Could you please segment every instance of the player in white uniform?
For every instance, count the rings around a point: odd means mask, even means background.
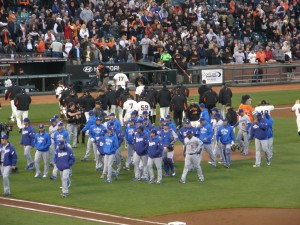
[[[238,132],[237,137],[237,141],[241,149],[241,154],[244,155],[248,155],[249,143],[248,141],[249,137],[249,130],[251,126],[251,122],[249,116],[244,113],[243,109],[239,109],[238,114],[239,116],[238,121],[235,126],[238,126],[239,131]]]
[[[136,98],[137,101],[139,97],[144,90],[144,86],[145,87],[142,82],[142,80],[139,80],[138,83],[138,87],[137,87],[135,92]]]
[[[123,116],[124,122],[128,121],[131,117],[131,113],[136,109],[134,109],[137,103],[135,100],[134,101],[130,95],[127,97],[127,101],[124,102],[123,107]]]
[[[292,111],[295,112],[296,118],[296,123],[297,123],[299,138],[300,136],[300,100],[296,100],[295,104],[292,108]]]
[[[124,89],[126,88],[126,85],[128,82],[129,81],[127,76],[125,75],[127,74],[122,73],[118,73],[114,75],[113,79],[115,83],[116,89],[119,85],[120,86]]]
[[[134,110],[137,111],[137,115],[140,116],[142,116],[143,112],[144,111],[148,111],[148,115],[151,115],[151,108],[149,104],[149,103],[144,100],[146,98],[143,98],[135,105]]]
[[[185,163],[183,173],[180,180],[178,181],[181,183],[185,183],[186,181],[186,176],[189,170],[192,166],[196,169],[199,181],[202,182],[204,181],[204,177],[200,166],[200,156],[202,149],[203,145],[202,141],[195,137],[190,130],[188,131],[187,132],[187,136],[184,140],[184,145],[186,154],[185,159]]]
[[[258,112],[262,114],[264,117],[264,115],[266,112],[270,115],[271,115],[271,111],[274,110],[274,106],[272,105],[271,105],[264,100],[262,100],[260,104],[256,107],[255,108],[254,110],[255,114]]]

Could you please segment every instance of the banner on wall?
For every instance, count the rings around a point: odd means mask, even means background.
[[[210,69],[206,70],[201,70],[202,80],[206,80],[206,83],[209,84],[222,84],[223,82],[223,69]]]
[[[66,72],[72,74],[71,79],[74,80],[86,79],[90,79],[95,76],[96,76],[97,66],[99,65],[95,65],[84,64],[80,65],[67,65]],[[136,71],[137,69],[137,65],[134,63],[120,63],[118,64],[105,64],[110,70],[112,73],[122,71],[126,73],[128,71]]]

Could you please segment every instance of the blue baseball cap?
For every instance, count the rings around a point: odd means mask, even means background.
[[[4,135],[1,135],[1,139],[8,139],[8,136],[6,134],[2,134]]]
[[[261,118],[262,116],[262,114],[258,112],[257,114],[256,112],[256,116],[257,118]]]
[[[144,128],[143,126],[142,126],[138,126],[137,129],[141,129],[143,132]]]
[[[114,123],[111,121],[110,121],[106,124],[110,127],[114,126]]]
[[[169,128],[169,123],[164,123],[163,126],[168,126]]]
[[[172,150],[174,149],[172,145],[169,145],[168,144],[167,149]]]
[[[153,134],[157,135],[157,130],[153,129],[152,128],[151,133],[155,133]]]
[[[143,123],[143,119],[140,118],[135,122],[139,123]]]
[[[131,111],[131,115],[136,115],[136,112],[134,110],[132,113]]]
[[[148,118],[143,118],[143,121],[148,121]]]
[[[94,115],[94,111],[92,110],[90,110],[89,113],[90,116]]]
[[[218,111],[220,110],[216,107],[212,108],[211,111],[219,112]]]
[[[143,111],[142,114],[144,115],[149,114],[148,111]]]
[[[238,114],[240,114],[244,112],[244,110],[243,109],[239,109],[238,112]]]
[[[185,124],[190,124],[192,122],[188,119],[186,119]]]
[[[202,103],[198,106],[201,108],[205,108],[205,104],[203,103]]]
[[[60,126],[64,126],[63,122],[60,121],[57,125]]]
[[[56,113],[53,117],[56,119],[60,118],[59,117]]]
[[[102,117],[97,117],[96,120],[97,122],[97,120],[102,121]]]
[[[190,130],[188,130],[186,134],[187,135],[193,134],[192,133],[192,131]]]
[[[110,126],[109,127],[108,125],[107,130],[112,131],[114,130],[114,128]]]
[[[135,120],[131,118],[132,119],[127,120],[130,122],[135,122]]]
[[[212,116],[221,118],[221,114],[220,113],[216,113]]]
[[[200,122],[205,121],[205,118],[200,118],[199,120]]]
[[[160,118],[159,122],[161,123],[165,121],[164,118]]]
[[[110,116],[115,116],[115,113],[111,113],[111,114],[108,115]]]
[[[65,141],[63,140],[59,140],[58,143],[58,145],[64,145],[65,143]]]
[[[39,127],[39,129],[44,129],[45,128],[44,124],[40,124]]]
[[[26,122],[30,122],[30,119],[28,118],[24,118],[24,120],[22,121]]]
[[[228,122],[228,119],[226,117],[221,120],[226,121]]]
[[[171,116],[170,115],[166,115],[165,118],[166,119],[171,119]]]
[[[101,135],[104,136],[107,132],[106,128],[105,130],[104,128],[101,132]]]
[[[56,122],[56,119],[55,118],[51,118],[50,121],[50,123],[52,123]]]

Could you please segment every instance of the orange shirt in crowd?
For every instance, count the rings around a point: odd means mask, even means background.
[[[259,50],[256,54],[256,58],[260,59],[261,63],[265,63],[266,59],[266,55],[264,51],[260,52]]]
[[[243,111],[244,111],[246,115],[248,115],[252,123],[254,120],[254,118],[252,114],[254,110],[252,106],[250,105],[240,104],[239,109],[243,109]]]
[[[37,46],[36,47],[38,53],[44,53],[45,51],[45,44],[43,39],[40,39]]]

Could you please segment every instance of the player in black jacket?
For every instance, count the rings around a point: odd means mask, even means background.
[[[237,114],[234,110],[230,103],[229,103],[227,104],[226,105],[226,111],[227,109],[226,118],[228,119],[228,123],[232,126],[234,126],[237,122]]]
[[[198,89],[199,99],[199,104],[202,103],[204,103],[203,97],[205,92],[209,90],[209,88],[206,84],[206,80],[204,80],[203,79],[202,84]]]
[[[24,118],[28,118],[28,115],[29,107],[31,103],[31,98],[25,91],[25,89],[22,89],[21,93],[17,94],[14,99],[14,103],[17,109],[16,113],[17,125],[19,129],[19,133],[21,133],[24,126],[23,122]]]
[[[224,117],[225,115],[225,110],[226,104],[231,104],[232,92],[230,88],[228,87],[227,87],[226,83],[223,83],[221,90],[219,92],[219,102],[222,106],[221,111],[222,116]]]
[[[117,103],[117,92],[114,90],[113,89],[111,84],[107,86],[109,87],[108,88],[106,93],[107,97],[107,102],[109,114],[113,113],[115,114]]]
[[[173,110],[173,118],[175,123],[177,127],[177,129],[180,129],[182,126],[183,111],[186,111],[187,107],[187,101],[185,96],[181,94],[181,92],[182,91],[178,90],[177,95],[174,96],[171,101],[170,105],[170,109],[171,113]]]
[[[190,105],[188,107],[186,111],[186,118],[190,120],[191,122],[195,122],[199,120],[201,112],[199,105],[195,104],[194,98],[190,100]],[[192,126],[194,126],[194,123],[192,123]]]
[[[212,88],[209,88],[208,91],[205,92],[203,96],[203,100],[206,107],[209,111],[211,114],[211,109],[215,107],[216,107],[216,103],[218,102],[218,95],[214,90],[213,92]]]
[[[17,110],[14,103],[14,99],[18,93],[20,93],[22,89],[20,88],[22,87],[16,86],[13,82],[13,85],[9,87],[8,88],[5,94],[5,100],[10,100],[11,104],[12,113],[10,119],[11,121],[15,121],[16,117],[16,110]]]
[[[86,91],[83,92],[83,94],[78,100],[80,107],[83,108],[86,119],[87,121],[89,118],[89,111],[93,109],[95,105],[95,99],[91,96],[90,92],[86,90]]]
[[[158,92],[157,97],[157,101],[160,106],[160,117],[163,118],[170,113],[169,112],[169,111],[171,99],[171,93],[167,88],[165,83],[163,83],[163,88],[159,91]]]

